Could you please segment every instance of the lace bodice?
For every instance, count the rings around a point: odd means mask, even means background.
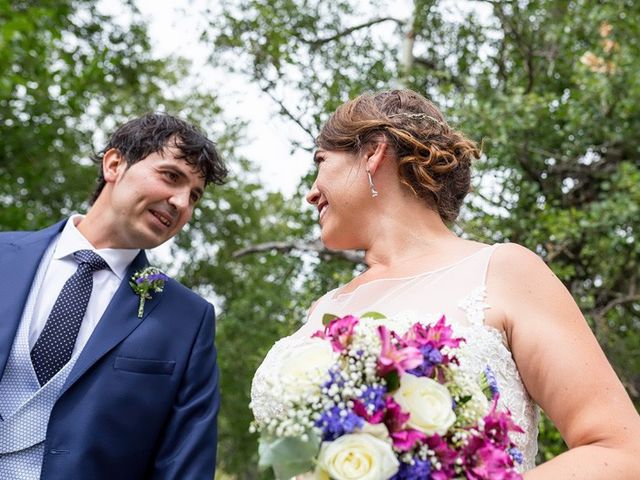
[[[295,333],[276,342],[258,369],[253,379],[250,406],[258,423],[283,412],[283,403],[276,394],[280,369],[285,365],[296,361],[296,351],[309,342],[311,334],[322,327],[322,317],[326,312],[340,316],[348,314],[359,315],[369,311],[376,311],[401,322],[413,323],[419,321],[426,324],[435,322],[444,314],[458,336],[466,337],[461,360],[461,367],[468,369],[471,375],[478,376],[488,364],[495,374],[500,392],[500,405],[510,410],[514,419],[526,433],[514,435],[514,439],[525,459],[519,469],[523,471],[533,468],[537,450],[538,410],[526,391],[504,336],[499,330],[484,324],[486,309],[490,307],[486,302],[486,272],[495,246],[484,248],[454,264],[434,271],[425,272],[409,277],[376,280],[361,285],[351,292],[341,295],[337,289],[329,292],[319,300],[305,324]]]

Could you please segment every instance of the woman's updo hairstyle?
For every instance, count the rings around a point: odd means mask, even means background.
[[[334,112],[322,129],[315,142],[320,149],[331,151],[343,151],[359,154],[365,146],[384,137],[398,160],[398,169],[401,181],[439,213],[443,221],[454,221],[458,216],[464,198],[470,190],[470,169],[472,160],[479,157],[480,153],[475,143],[449,126],[441,113],[434,104],[416,92],[409,90],[393,90],[376,93],[365,93],[342,105]]]

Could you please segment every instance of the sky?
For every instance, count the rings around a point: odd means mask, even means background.
[[[312,166],[312,156],[305,152],[291,153],[291,138],[302,138],[295,125],[287,122],[277,115],[276,106],[255,86],[242,76],[215,69],[207,65],[208,48],[199,41],[199,35],[206,25],[201,11],[215,3],[204,0],[137,0],[136,4],[144,16],[148,17],[150,35],[155,54],[162,57],[180,55],[193,61],[192,76],[185,84],[190,84],[197,88],[211,88],[216,94],[227,118],[238,118],[249,122],[246,131],[246,143],[237,149],[239,154],[254,161],[259,168],[259,180],[267,190],[279,191],[288,196],[294,192],[301,178]],[[105,4],[117,5],[121,0],[104,0]]]

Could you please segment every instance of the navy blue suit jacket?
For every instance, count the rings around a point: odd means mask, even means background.
[[[125,277],[76,362],[53,409],[48,425],[41,479],[46,480],[204,479],[212,480],[214,475],[217,434],[216,423],[219,406],[218,373],[214,343],[214,311],[213,306],[174,280],[167,281],[163,292],[146,301],[143,319],[137,317],[138,297],[127,283],[132,274],[148,264],[142,251],[130,265]],[[0,378],[4,369],[39,262],[51,241],[64,225],[64,221],[40,231],[0,233]]]

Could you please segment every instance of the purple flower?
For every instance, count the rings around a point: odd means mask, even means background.
[[[407,372],[419,377],[430,377],[437,365],[441,364],[443,360],[443,356],[441,352],[431,344],[427,344],[420,347],[419,349],[423,356],[423,360],[422,364],[415,368],[407,371]]]
[[[429,460],[413,459],[413,464],[405,463],[401,463],[398,472],[390,480],[423,480],[429,478],[431,471],[431,466]]]
[[[131,277],[130,284],[133,290],[139,297],[138,317],[142,319],[144,309],[145,301],[152,298],[151,293],[154,292],[162,292],[164,287],[165,282],[169,277],[155,267],[147,267],[141,271],[137,272]]]
[[[499,390],[496,378],[491,368],[487,365],[484,371],[484,375],[487,381],[487,383],[491,393],[494,398],[499,394]]]
[[[371,386],[366,388],[360,397],[360,399],[367,409],[373,412],[377,411],[385,407],[385,403],[384,396],[386,392],[385,386]]]
[[[322,441],[332,441],[339,437],[352,432],[364,425],[364,420],[351,411],[342,409],[338,406],[334,406],[329,410],[324,412],[314,424],[323,431]]]
[[[516,463],[521,464],[523,463],[524,459],[522,452],[517,448],[513,447],[508,450],[508,451],[511,456]]]
[[[330,321],[328,325],[326,325],[324,330],[319,330],[311,336],[325,339],[330,339],[332,347],[335,352],[343,352],[347,347],[351,341],[355,328],[359,321],[357,317],[350,315],[340,318],[336,318]]]

